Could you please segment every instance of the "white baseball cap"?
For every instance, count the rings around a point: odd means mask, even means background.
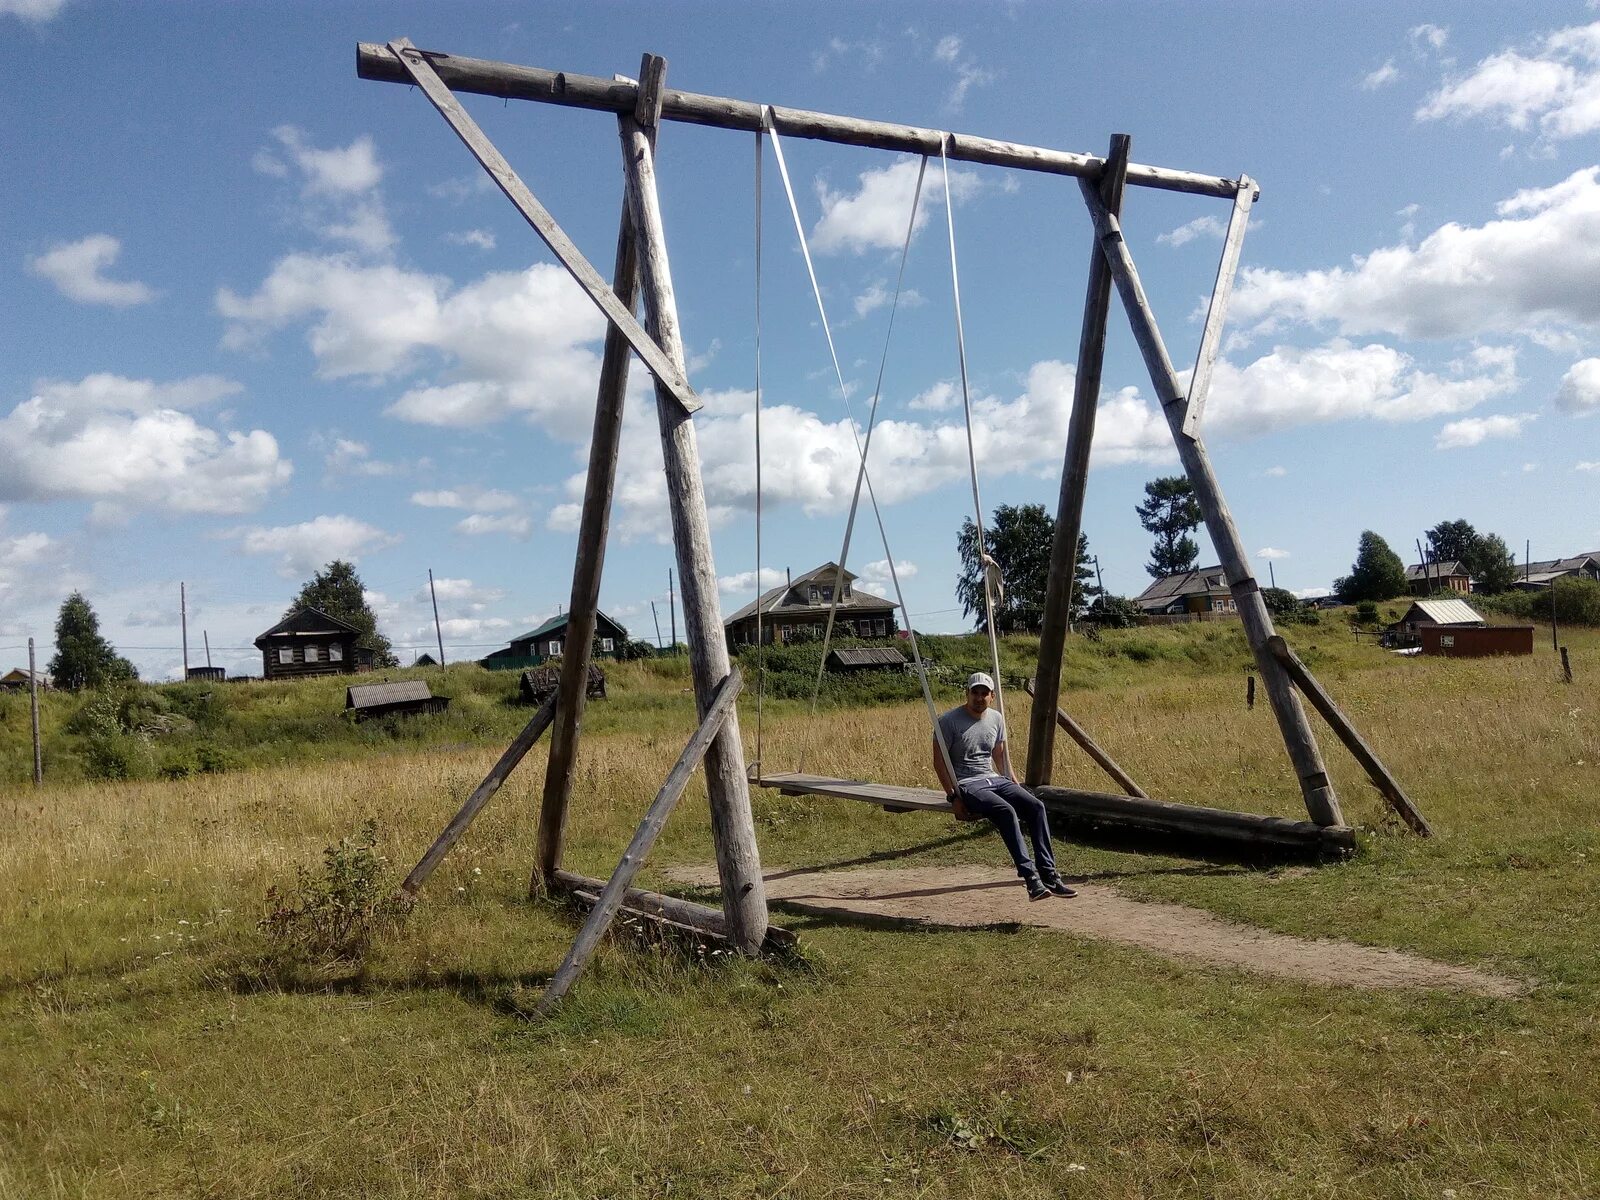
[[[983,687],[992,692],[996,689],[993,680],[987,673],[976,672],[969,677],[966,687],[968,691],[978,687]]]

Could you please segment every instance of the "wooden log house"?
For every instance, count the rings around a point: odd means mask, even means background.
[[[331,674],[366,672],[373,668],[373,652],[356,644],[362,633],[352,624],[313,608],[297,609],[254,640],[254,645],[263,652],[263,675],[266,680],[290,679]]]

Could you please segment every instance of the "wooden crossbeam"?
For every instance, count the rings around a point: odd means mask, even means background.
[[[1247,176],[1241,176],[1220,259],[1219,267],[1187,396],[1182,432],[1191,439],[1198,435],[1215,363],[1221,348],[1223,329],[1236,275],[1249,214],[1255,195],[1255,183]]]
[[[703,407],[684,376],[655,339],[651,337],[558,224],[454,96],[423,52],[416,49],[407,38],[389,42],[388,50],[410,78],[423,92],[511,202],[612,324],[622,333],[642,361],[685,413],[691,414]]]

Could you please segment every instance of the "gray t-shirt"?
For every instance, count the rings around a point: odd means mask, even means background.
[[[999,713],[992,707],[976,718],[963,705],[940,716],[938,723],[958,781],[997,774],[993,759],[994,747],[1005,743],[1004,723]]]

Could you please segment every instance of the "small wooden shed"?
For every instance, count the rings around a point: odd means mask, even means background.
[[[1533,651],[1535,627],[1531,625],[1511,626],[1446,626],[1435,625],[1420,627],[1421,654],[1451,657],[1478,657],[1502,655],[1531,655]]]
[[[427,683],[420,680],[353,686],[347,688],[346,711],[352,711],[358,720],[393,714],[414,715],[444,711],[449,705],[449,698],[433,696]]]
[[[831,649],[825,661],[826,669],[831,672],[847,673],[871,670],[887,670],[904,671],[908,661],[902,651],[894,647],[850,647]]]
[[[226,677],[226,669],[222,667],[206,666],[195,666],[187,668],[186,679],[190,681],[206,681],[223,682]]]

